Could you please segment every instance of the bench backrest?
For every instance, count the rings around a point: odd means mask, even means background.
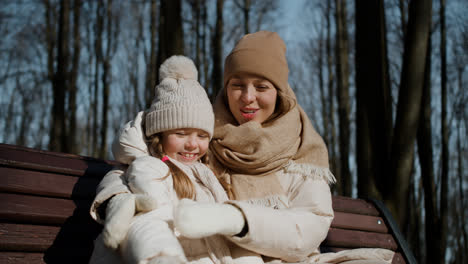
[[[93,242],[101,230],[101,226],[92,220],[88,212],[95,194],[95,190],[102,177],[118,163],[75,155],[36,150],[12,145],[0,144],[0,263],[88,263],[93,247]],[[391,216],[385,215],[385,209],[379,211],[379,206],[370,201],[339,196],[333,196],[333,203],[335,217],[328,235],[321,247],[322,251],[339,251],[345,249],[364,247],[375,247],[391,249],[397,252],[392,263],[415,263],[410,252],[406,252],[404,239],[402,244],[398,229],[392,225]]]

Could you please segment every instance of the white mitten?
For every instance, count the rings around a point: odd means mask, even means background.
[[[190,238],[202,238],[217,234],[232,236],[241,232],[245,223],[244,217],[241,211],[233,205],[216,203],[201,203],[186,199],[182,199],[177,207],[175,211],[174,220],[175,228],[184,236]]]
[[[135,200],[136,212],[148,212],[153,210],[157,208],[157,203],[156,199],[148,195],[144,194],[135,194]]]
[[[106,215],[104,224],[104,228],[102,232],[103,237],[103,241],[106,246],[112,249],[117,249],[119,245],[125,237],[129,228],[131,220],[135,214],[135,195],[128,193],[122,193],[112,197],[107,206],[106,211]]]

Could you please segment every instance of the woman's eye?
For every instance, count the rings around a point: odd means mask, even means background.
[[[256,89],[263,90],[268,90],[270,87],[267,85],[262,84],[255,86],[258,88]]]

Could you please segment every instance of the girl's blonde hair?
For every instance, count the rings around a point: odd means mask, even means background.
[[[192,182],[186,173],[185,174],[182,170],[169,160],[164,163],[169,167],[170,171],[166,176],[161,179],[162,180],[166,179],[171,174],[173,178],[173,187],[179,199],[185,198],[194,199],[196,193],[195,188]],[[145,139],[148,146],[149,151],[152,156],[162,159],[165,155],[162,145],[162,133],[157,133]],[[204,155],[201,159],[201,162],[208,164],[208,155]]]

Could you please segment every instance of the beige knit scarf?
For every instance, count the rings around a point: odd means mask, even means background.
[[[332,183],[334,179],[329,170],[327,149],[320,135],[316,132],[307,116],[301,107],[295,103],[295,97],[291,108],[274,119],[263,124],[253,121],[238,125],[231,113],[224,97],[225,92],[221,91],[214,105],[215,119],[215,132],[210,147],[212,158],[212,167],[226,190],[231,199],[242,200],[248,200],[285,195],[276,174],[280,170],[299,172],[311,177],[321,177]],[[292,94],[292,89],[287,93]]]

